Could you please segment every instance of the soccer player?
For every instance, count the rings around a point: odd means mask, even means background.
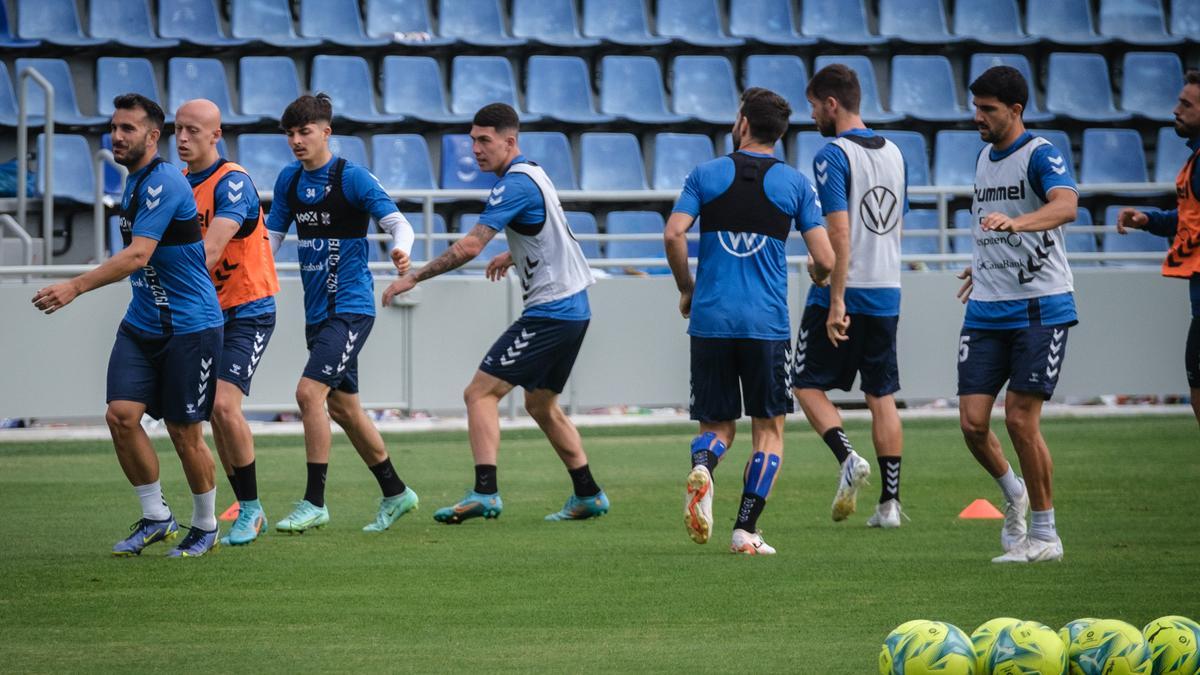
[[[296,160],[282,170],[276,180],[267,225],[273,249],[277,250],[294,221],[297,229],[299,258],[304,295],[308,359],[296,390],[305,436],[307,475],[305,495],[292,512],[276,524],[277,531],[298,533],[327,524],[330,518],[324,492],[331,445],[330,417],[341,427],[380,485],[382,498],[376,519],[363,528],[366,532],[382,532],[418,505],[418,495],[397,476],[380,434],[360,404],[357,359],[370,333],[375,317],[373,279],[368,267],[369,247],[377,245],[366,238],[371,217],[393,237],[391,257],[399,272],[407,272],[414,235],[411,227],[369,170],[332,155],[328,144],[331,133],[332,103],[326,94],[300,96],[284,110],[280,123]]]
[[[1185,350],[1185,368],[1190,391],[1191,404],[1196,418],[1200,423],[1200,196],[1200,172],[1196,171],[1197,154],[1200,149],[1200,71],[1190,69],[1185,76],[1185,83],[1174,111],[1176,133],[1187,140],[1191,155],[1176,178],[1177,208],[1173,210],[1144,212],[1127,208],[1120,211],[1117,224],[1118,232],[1125,234],[1127,229],[1142,229],[1156,235],[1170,238],[1172,243],[1162,267],[1163,276],[1189,280],[1192,319],[1188,333]]]
[[[384,294],[383,305],[422,282],[454,269],[474,259],[498,232],[506,230],[509,251],[492,258],[485,271],[488,278],[497,282],[513,266],[522,285],[525,308],[520,318],[494,342],[464,393],[467,410],[470,442],[475,466],[475,485],[459,503],[435,511],[435,520],[452,525],[475,517],[497,518],[503,509],[497,481],[497,461],[500,439],[498,402],[516,386],[524,387],[526,411],[535,419],[566,468],[574,488],[562,509],[545,517],[549,521],[584,520],[608,513],[610,501],[592,476],[578,431],[557,403],[583,342],[590,319],[587,287],[595,283],[587,262],[568,225],[555,188],[543,169],[522,156],[518,143],[519,120],[515,109],[501,102],[482,107],[474,117],[470,132],[475,157],[480,169],[500,176],[475,227],[437,258],[392,283]]]
[[[836,259],[828,287],[811,286],[796,343],[793,382],[795,395],[811,426],[830,448],[840,466],[839,482],[831,508],[833,521],[843,521],[856,510],[857,493],[870,474],[870,464],[855,452],[843,428],[841,415],[825,393],[834,388],[850,391],[857,373],[872,420],[872,437],[882,476],[880,499],[866,525],[893,529],[901,525],[900,476],[903,435],[894,395],[899,389],[896,339],[901,297],[900,255],[903,220],[907,208],[905,163],[897,145],[867,129],[860,116],[861,88],[854,71],[839,63],[822,68],[809,82],[806,95],[812,106],[812,116],[823,136],[836,137],[815,156],[813,164],[819,196]]]
[[[193,516],[187,536],[167,554],[172,557],[198,557],[218,547],[213,459],[205,441],[201,422],[209,418],[215,394],[212,384],[213,365],[220,364],[223,322],[217,295],[205,264],[205,248],[190,187],[178,169],[156,155],[165,115],[156,103],[138,94],[117,95],[110,127],[114,159],[130,170],[120,209],[120,229],[125,248],[93,270],[39,290],[32,300],[37,308],[49,314],[61,309],[79,295],[129,276],[132,287],[132,300],[118,330],[108,366],[106,418],[119,462],[141,503],[143,517],[132,526],[132,534],[112,547],[114,556],[138,556],[149,544],[176,539],[179,527],[161,492],[158,458],[140,422],[144,413],[164,419],[193,495]]]
[[[769,555],[777,551],[764,541],[756,525],[779,471],[783,453],[784,415],[794,410],[790,390],[791,355],[785,244],[794,219],[814,259],[814,281],[824,282],[833,263],[833,252],[821,222],[817,192],[806,178],[773,156],[773,145],[787,129],[791,106],[776,93],[762,88],[746,89],[732,131],[736,152],[698,165],[689,174],[663,232],[667,258],[680,293],[679,311],[689,322],[691,374],[691,418],[699,422],[699,434],[691,443],[692,468],[687,476],[684,514],[687,531],[695,543],[707,543],[712,531],[713,472],[733,441],[743,404],[752,421],[752,446],[731,543],[733,553]],[[695,280],[688,267],[686,234],[699,216],[701,236]]]
[[[986,145],[978,157],[972,208],[973,262],[959,277],[965,280],[957,296],[967,304],[958,352],[958,388],[961,426],[968,448],[999,485],[1006,500],[1001,542],[1005,552],[993,562],[1034,562],[1062,559],[1064,547],[1056,531],[1052,498],[1052,458],[1039,429],[1043,402],[1051,397],[1062,369],[1069,327],[1077,323],[1072,274],[1066,258],[1062,225],[1075,220],[1078,197],[1068,164],[1051,143],[1025,130],[1021,116],[1029,96],[1027,84],[1017,69],[999,65],[982,73],[970,86],[976,111],[974,120]],[[1005,423],[1020,463],[1023,479],[1015,476],[989,423],[994,400],[1006,381],[1008,386],[1005,402]],[[1025,515],[1032,505],[1032,526],[1028,528]]]
[[[249,395],[251,382],[275,327],[275,295],[279,289],[272,253],[256,188],[242,167],[219,157],[217,146],[222,134],[219,108],[209,100],[199,99],[186,102],[175,113],[175,140],[179,156],[187,165],[186,176],[192,188],[204,236],[206,264],[211,273],[224,318],[224,343],[218,368],[212,419],[213,434],[220,460],[239,505],[239,515],[221,544],[243,545],[254,541],[266,525],[266,517],[258,498],[253,437],[241,409],[243,396]]]

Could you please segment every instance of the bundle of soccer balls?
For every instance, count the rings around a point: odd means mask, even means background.
[[[1200,624],[1183,616],[1166,616],[1148,623],[1141,632],[1124,621],[1086,618],[1069,622],[1057,632],[1041,623],[1010,618],[995,618],[979,626],[969,637],[960,628],[945,622],[916,620],[903,623],[886,637],[879,656],[879,675],[1078,675],[1200,675]]]

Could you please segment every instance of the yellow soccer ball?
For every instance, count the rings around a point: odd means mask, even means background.
[[[976,661],[970,639],[962,630],[952,624],[934,621],[925,621],[912,626],[897,643],[888,660],[881,652],[880,665],[880,675],[976,675]]]
[[[977,672],[993,675],[1062,675],[1067,669],[1067,649],[1054,630],[1040,623],[1029,621],[1001,628],[985,656],[984,664]]]
[[[970,637],[973,644],[973,650],[976,656],[977,668],[977,673],[982,673],[986,654],[998,635],[1003,629],[1021,623],[1019,619],[1008,617],[998,617],[990,620],[977,627]]]
[[[1148,644],[1140,631],[1124,621],[1103,619],[1090,624],[1076,636],[1068,647],[1070,675],[1153,675],[1153,662]]]
[[[879,657],[879,669],[880,675],[891,675],[893,668],[895,653],[904,645],[914,629],[924,623],[928,623],[928,620],[918,619],[905,622],[892,631],[884,640]]]
[[[1154,664],[1154,675],[1195,675],[1200,672],[1200,624],[1186,617],[1180,616],[1165,616],[1148,623],[1142,631],[1148,642]]]
[[[1068,647],[1077,635],[1086,627],[1099,620],[1095,618],[1081,618],[1072,621],[1066,624],[1059,630],[1058,634],[1064,645]]]

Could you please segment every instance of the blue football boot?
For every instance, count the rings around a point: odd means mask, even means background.
[[[376,519],[362,529],[366,532],[382,532],[386,530],[399,518],[409,512],[419,508],[419,496],[409,487],[399,494],[389,497],[382,498]]]
[[[239,514],[226,536],[219,542],[223,545],[244,545],[253,542],[267,527],[267,520],[260,502],[256,499],[239,502]]]
[[[572,494],[560,511],[547,515],[544,520],[551,521],[580,520],[599,517],[606,514],[611,506],[605,492],[601,491],[592,497],[581,498]]]
[[[177,547],[168,552],[167,556],[174,558],[187,558],[200,557],[208,553],[213,552],[219,547],[218,534],[218,528],[210,531],[205,531],[195,527],[190,527],[187,534]]]
[[[129,529],[133,532],[125,539],[115,544],[112,550],[114,556],[124,557],[140,555],[142,551],[151,544],[161,541],[173,541],[178,535],[179,527],[172,515],[165,520],[152,520],[143,518],[133,524]]]
[[[468,492],[462,500],[452,506],[439,509],[434,513],[434,519],[439,522],[450,524],[457,524],[472,518],[481,517],[492,519],[499,517],[503,508],[502,501],[499,494],[482,494],[472,491]]]

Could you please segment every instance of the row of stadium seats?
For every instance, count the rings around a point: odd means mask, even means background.
[[[1162,0],[1101,0],[1095,20],[1088,0],[1025,0],[1023,14],[1016,0],[949,0],[950,21],[944,0],[881,0],[871,2],[879,32],[871,31],[872,16],[863,0],[728,0],[728,21],[718,0],[582,0],[581,17],[573,0],[512,0],[511,17],[500,0],[436,0],[436,29],[428,0],[363,0],[361,14],[359,0],[298,0],[298,25],[294,23],[289,0],[227,0],[228,33],[218,3],[213,0],[158,0],[156,24],[146,0],[88,0],[88,29],[85,33],[74,0],[16,0],[16,35],[9,29],[7,16],[0,13],[0,47],[25,49],[52,48],[100,48],[110,44],[143,49],[186,47],[227,49],[251,46],[306,48],[330,45],[359,49],[403,43],[435,48],[461,44],[492,48],[528,46],[574,48],[598,47],[602,44],[660,46],[675,40],[695,47],[726,48],[758,43],[796,47],[827,43],[870,47],[891,42],[941,45],[958,43],[1012,46],[1045,42],[1064,45],[1101,45],[1114,42],[1158,47],[1200,41],[1200,5],[1193,0],[1170,0],[1169,27]]]

